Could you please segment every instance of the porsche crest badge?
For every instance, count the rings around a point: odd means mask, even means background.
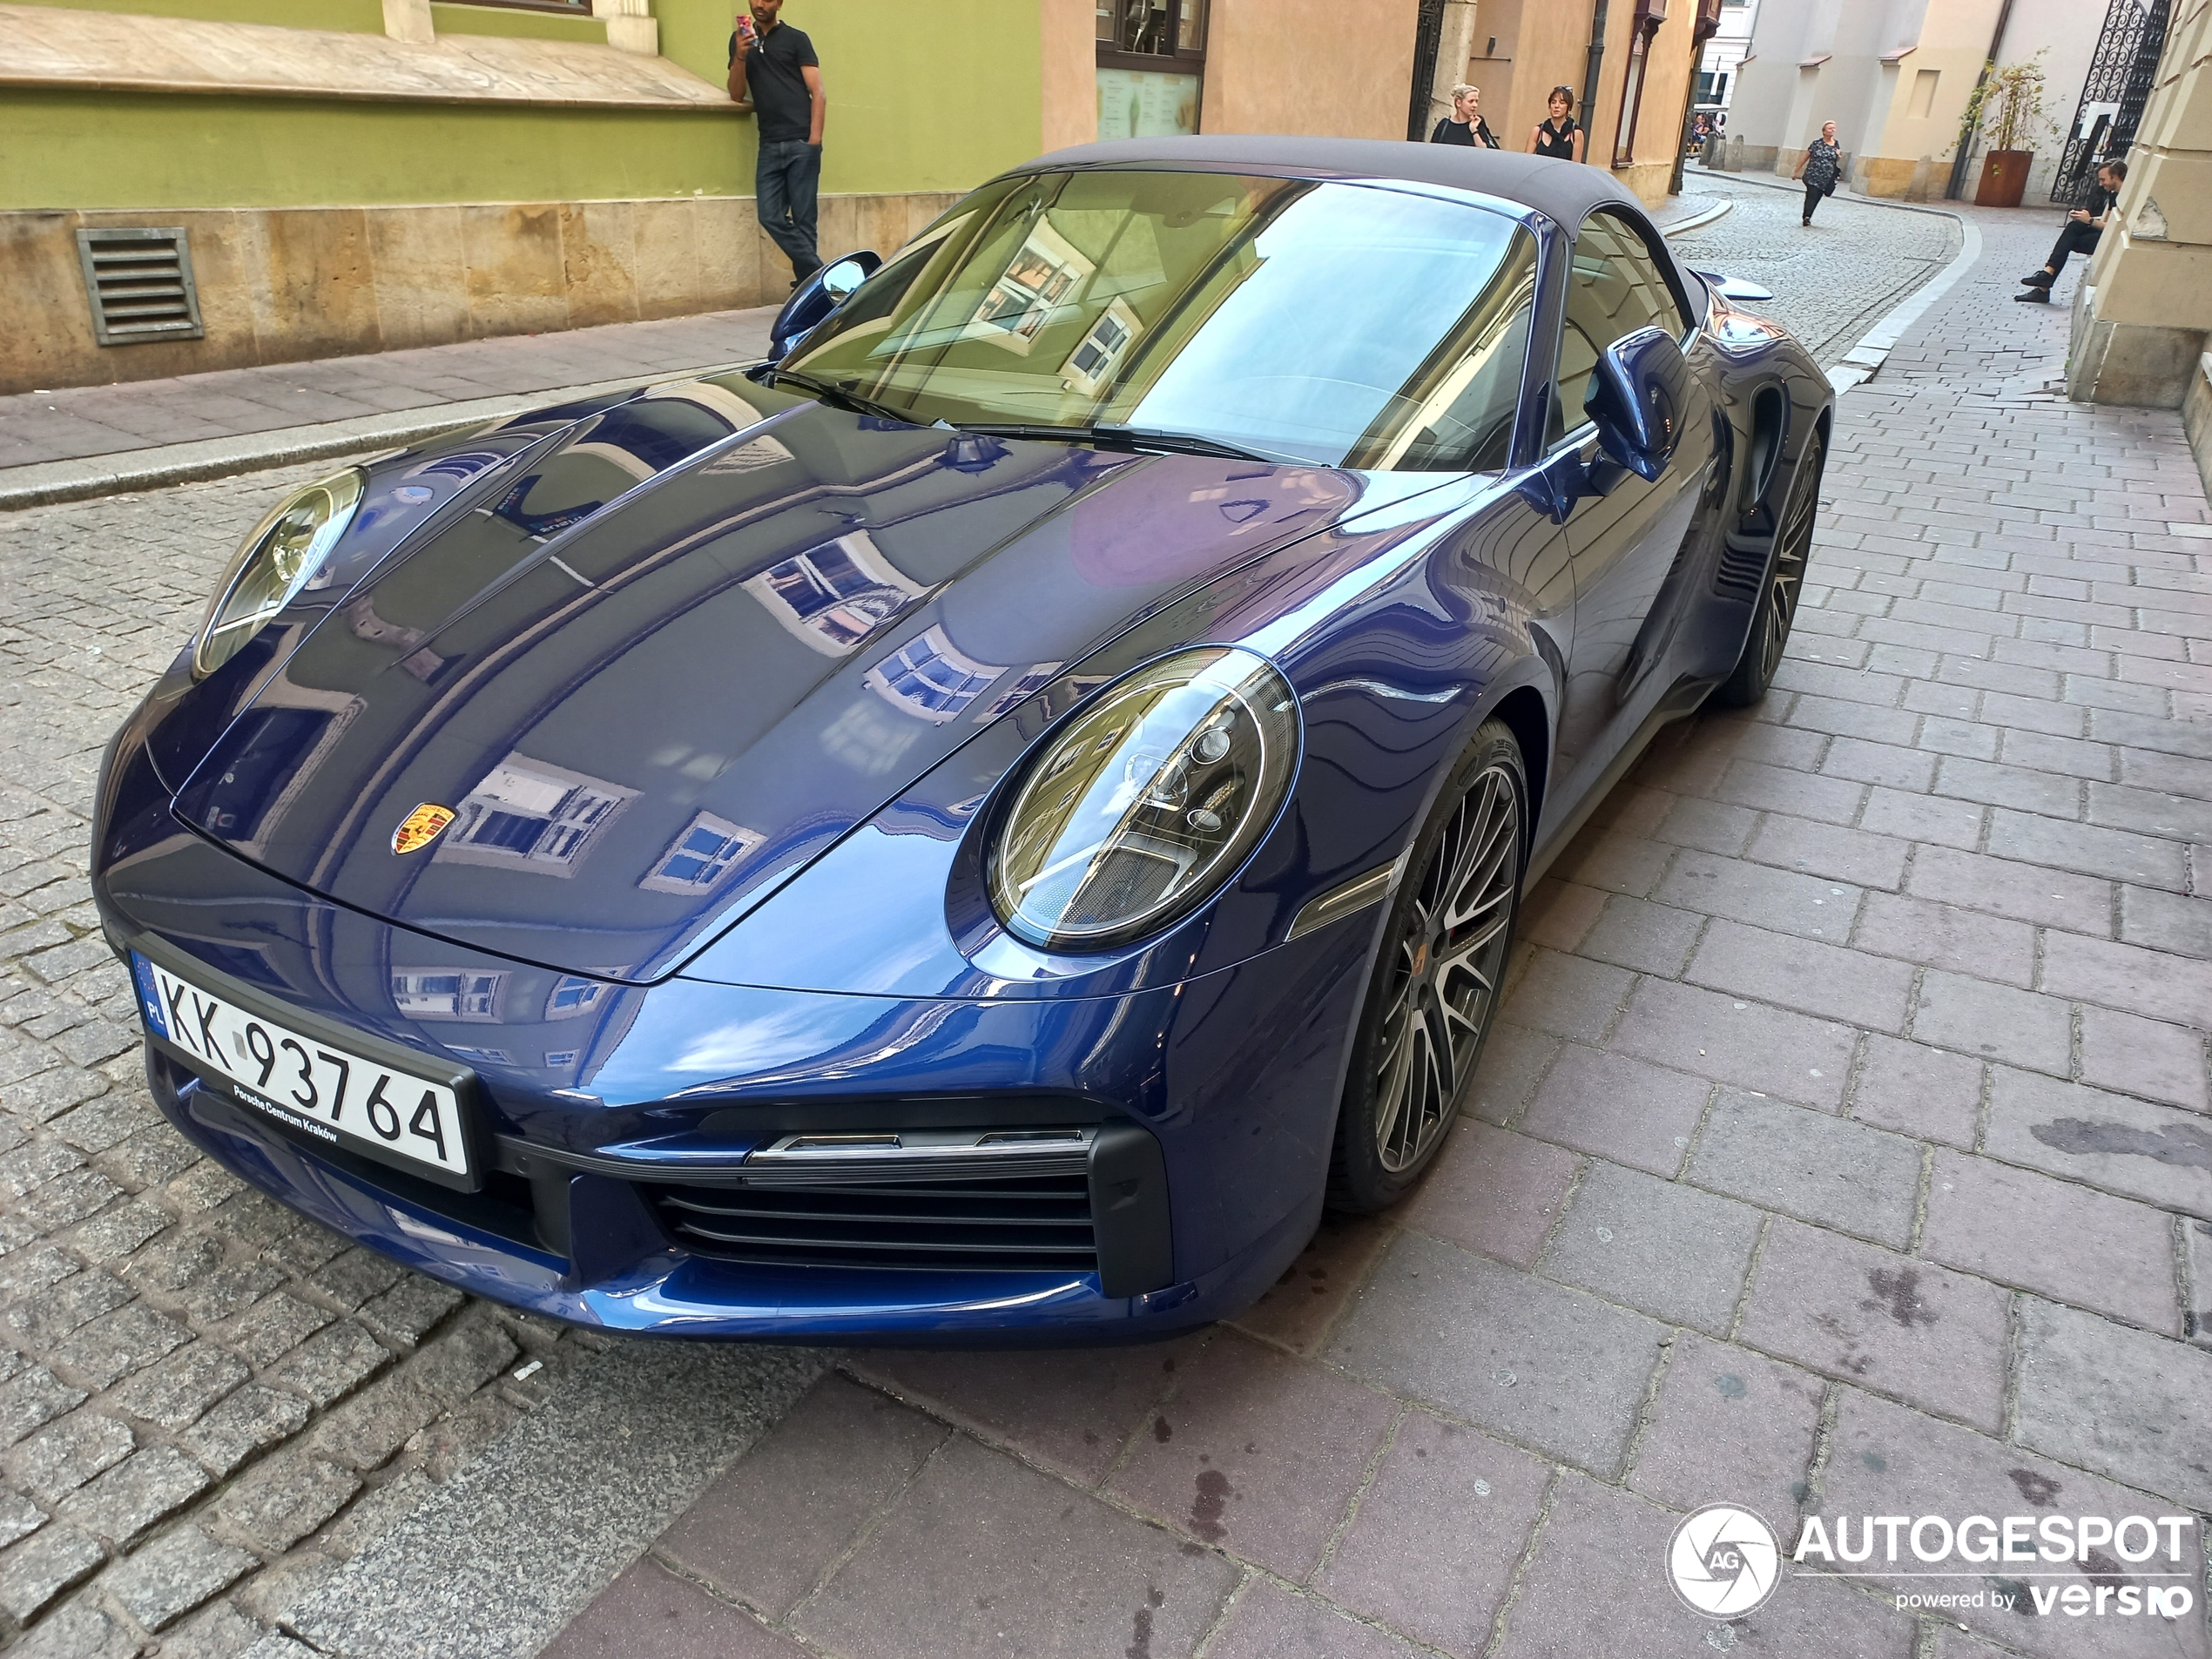
[[[394,831],[391,841],[392,851],[396,854],[403,855],[421,850],[434,842],[455,817],[455,812],[447,806],[424,802],[413,809]]]

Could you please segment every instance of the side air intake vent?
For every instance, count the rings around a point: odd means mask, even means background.
[[[186,232],[181,228],[109,228],[76,232],[97,341],[105,347],[166,339],[197,339],[205,336],[191,266]]]

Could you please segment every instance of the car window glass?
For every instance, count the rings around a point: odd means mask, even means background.
[[[1398,390],[1341,462],[1362,469],[1501,471],[1508,464],[1534,314],[1537,277],[1537,247],[1533,235],[1521,229],[1498,273],[1426,361]]]
[[[1640,234],[1628,222],[1611,212],[1599,211],[1585,220],[1573,246],[1562,328],[1544,441],[1548,445],[1581,423],[1589,377],[1602,352],[1617,338],[1654,325],[1679,338],[1688,325],[1673,293]]]
[[[1533,238],[1506,214],[1423,195],[1343,183],[1209,173],[1112,170],[1036,175],[985,187],[924,258],[898,260],[806,341],[791,367],[887,405],[921,423],[1123,426],[1211,436],[1289,459],[1365,468],[1429,470],[1503,466],[1510,442],[1516,384],[1526,360],[1534,266]]]

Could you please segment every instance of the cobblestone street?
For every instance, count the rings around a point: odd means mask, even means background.
[[[1684,189],[1732,204],[1730,212],[1676,238],[1676,256],[1691,266],[1750,280],[1772,290],[1777,297],[1755,307],[1787,326],[1825,367],[1838,361],[1884,313],[1934,275],[1959,253],[1961,239],[1958,223],[1944,213],[1905,212],[1840,192],[1822,205],[1810,229],[1799,226],[1802,192],[1692,166],[1685,171]]]
[[[6,709],[0,786],[0,1635],[23,1655],[486,1655],[992,1656],[1042,1652],[1243,1659],[1748,1651],[1791,1656],[2211,1655],[2201,1558],[2185,1563],[2197,1604],[2182,1621],[1898,1613],[1895,1581],[1797,1572],[1749,1619],[1712,1627],[1660,1588],[1665,1541],[1683,1512],[1717,1500],[1751,1506],[1789,1537],[1813,1514],[2200,1514],[2212,1509],[2212,517],[2173,413],[2072,406],[2040,390],[2064,360],[2066,308],[2014,307],[2006,279],[2041,258],[2049,213],[1978,213],[1981,262],[1908,334],[1876,379],[1841,399],[1807,600],[1777,687],[1756,711],[1698,716],[1667,734],[1533,896],[1511,996],[1445,1161],[1399,1213],[1325,1227],[1291,1273],[1242,1319],[1160,1348],[1042,1354],[795,1353],[610,1342],[458,1297],[258,1197],[171,1132],[145,1093],[131,988],[98,935],[83,873],[89,795],[103,742],[192,626],[222,559],[284,485],[327,465],[0,516]],[[1793,194],[1695,172],[1689,187],[1737,204],[1682,244],[1687,260],[1765,282],[1826,363],[1959,249],[1953,221],[1836,198],[1800,239]],[[2151,1569],[2094,1554],[2066,1583],[2138,1584]]]

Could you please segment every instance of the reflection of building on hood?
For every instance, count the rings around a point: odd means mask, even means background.
[[[1271,468],[1257,463],[1225,473],[1220,460],[1162,455],[1116,479],[1110,490],[1111,513],[1076,516],[1071,548],[1074,568],[1086,581],[1103,588],[1136,587],[1194,577],[1222,562],[1240,543],[1258,547],[1300,528],[1317,528],[1355,505],[1364,488],[1358,475],[1325,468]],[[1193,535],[1193,508],[1200,509],[1209,534]]]
[[[815,651],[832,656],[846,654],[878,628],[919,601],[924,588],[898,571],[866,532],[856,530],[775,563],[742,584],[787,631]]]
[[[935,725],[954,719],[1004,673],[1008,665],[986,664],[969,658],[957,649],[941,625],[934,625],[901,645],[867,671],[864,683],[889,702]]]
[[[434,857],[437,862],[482,864],[565,877],[573,873],[592,840],[638,794],[637,791],[510,752],[455,807],[455,822],[441,840]]]

